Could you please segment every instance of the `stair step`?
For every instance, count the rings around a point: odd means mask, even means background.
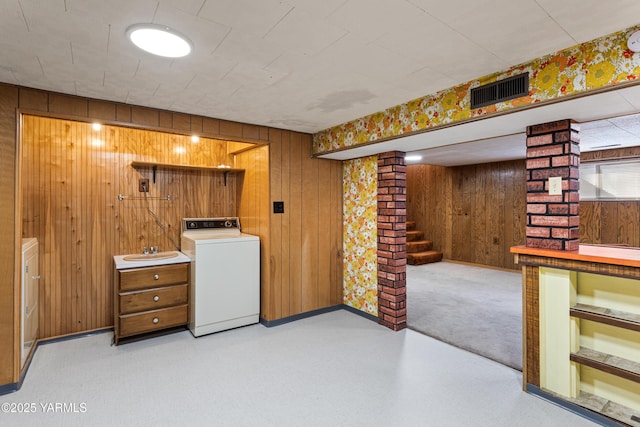
[[[416,222],[414,221],[406,221],[406,230],[408,231],[415,230],[416,224]]]
[[[436,251],[426,251],[422,252],[412,253],[407,253],[407,264],[412,265],[420,265],[429,263],[433,263],[441,261],[443,256],[442,252]]]
[[[424,233],[423,231],[415,230],[411,230],[406,232],[406,241],[409,242],[423,240],[424,238]]]
[[[432,250],[433,246],[433,242],[429,240],[420,240],[416,241],[408,241],[406,244],[406,252],[409,253],[423,252]]]

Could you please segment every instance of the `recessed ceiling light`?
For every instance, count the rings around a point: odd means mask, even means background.
[[[420,155],[408,155],[406,156],[405,157],[405,161],[418,161],[422,159],[422,156]]]
[[[134,45],[154,55],[173,58],[183,57],[189,54],[192,49],[192,44],[185,36],[166,26],[155,24],[137,24],[129,27],[126,32],[127,35]]]

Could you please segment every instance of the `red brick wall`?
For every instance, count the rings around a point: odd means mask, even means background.
[[[579,167],[580,155],[578,126],[569,119],[527,127],[527,215],[526,246],[562,250],[577,250],[579,245]],[[562,195],[549,195],[548,182],[549,177],[562,177]]]
[[[378,294],[378,320],[380,324],[397,331],[406,328],[406,170],[403,152],[394,151],[380,154],[378,158]]]

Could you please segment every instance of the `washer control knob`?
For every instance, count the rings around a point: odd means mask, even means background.
[[[155,325],[156,324],[159,322],[159,318],[155,317],[154,317],[152,321]]]
[[[156,273],[153,277],[154,280],[159,280],[159,275],[157,274]]]
[[[156,295],[153,297],[154,302],[158,302],[160,298],[158,297],[160,296]]]

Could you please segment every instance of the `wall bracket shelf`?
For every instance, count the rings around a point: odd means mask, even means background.
[[[224,185],[227,186],[227,173],[235,173],[244,172],[244,169],[240,169],[224,167],[206,166],[183,165],[177,164],[160,163],[154,162],[132,161],[131,166],[137,169],[151,169],[153,173],[152,179],[154,184],[156,181],[156,173],[158,169],[171,170],[207,171],[210,172],[222,172],[224,175]]]

